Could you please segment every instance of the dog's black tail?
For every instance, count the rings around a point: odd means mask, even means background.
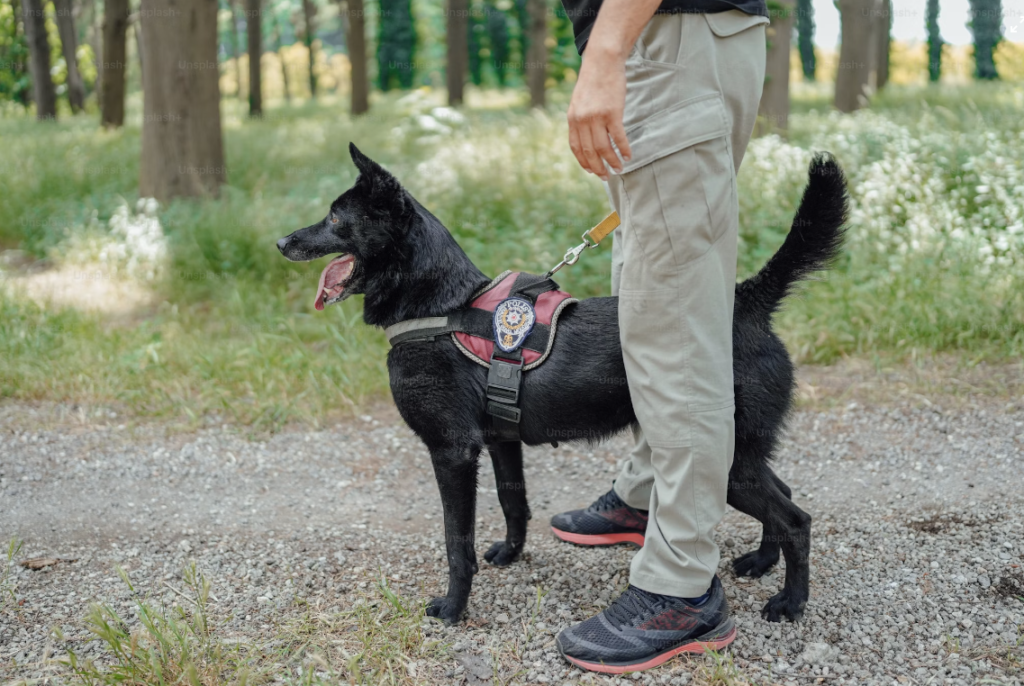
[[[737,286],[735,307],[737,316],[744,315],[767,319],[772,315],[797,283],[814,272],[825,269],[838,254],[843,243],[848,209],[845,179],[842,169],[830,154],[817,154],[809,166],[809,180],[790,230],[783,244],[758,273]]]

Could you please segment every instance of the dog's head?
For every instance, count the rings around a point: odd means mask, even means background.
[[[334,201],[327,216],[318,223],[298,230],[277,242],[277,247],[286,258],[293,261],[310,261],[329,255],[336,255],[323,270],[320,277],[314,305],[318,311],[355,293],[364,293],[368,276],[388,270],[387,260],[398,256],[396,250],[408,228],[413,201],[394,177],[350,143],[350,155],[360,173],[354,185]]]

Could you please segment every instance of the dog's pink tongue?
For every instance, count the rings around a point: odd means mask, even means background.
[[[316,310],[321,311],[325,308],[325,299],[339,295],[343,290],[342,283],[351,274],[354,262],[354,258],[350,255],[345,255],[334,259],[325,267],[320,276],[314,306]]]

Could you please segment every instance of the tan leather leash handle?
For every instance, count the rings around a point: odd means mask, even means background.
[[[600,242],[617,228],[621,223],[618,214],[614,211],[596,225],[581,235],[583,243],[567,251],[560,262],[547,273],[544,277],[549,278],[556,272],[564,266],[575,264],[584,250],[590,248],[596,248]]]
[[[617,213],[613,211],[595,226],[583,234],[585,241],[588,237],[594,245],[599,244],[602,240],[614,231],[620,224],[620,219]]]

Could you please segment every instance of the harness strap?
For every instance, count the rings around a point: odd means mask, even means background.
[[[548,351],[552,331],[550,326],[538,322],[520,346],[511,352],[501,351],[496,343],[491,357],[486,392],[486,413],[492,417],[492,427],[499,442],[518,442],[521,411],[519,407],[520,392],[524,362],[521,350],[526,349],[543,354]],[[494,335],[494,312],[470,306],[445,316],[407,320],[388,327],[385,332],[392,347],[408,342],[432,340],[439,336],[459,332],[491,340]],[[548,276],[519,273],[507,296],[525,298],[533,305],[541,294],[558,289],[558,285]],[[501,281],[500,277],[491,283],[491,288]]]
[[[468,308],[444,317],[435,317],[407,320],[389,327],[384,331],[392,347],[408,342],[420,340],[431,340],[436,337],[455,332],[460,332],[488,339],[493,338],[493,313],[477,308]],[[544,353],[547,349],[551,333],[551,326],[537,322],[521,347],[539,353]]]

